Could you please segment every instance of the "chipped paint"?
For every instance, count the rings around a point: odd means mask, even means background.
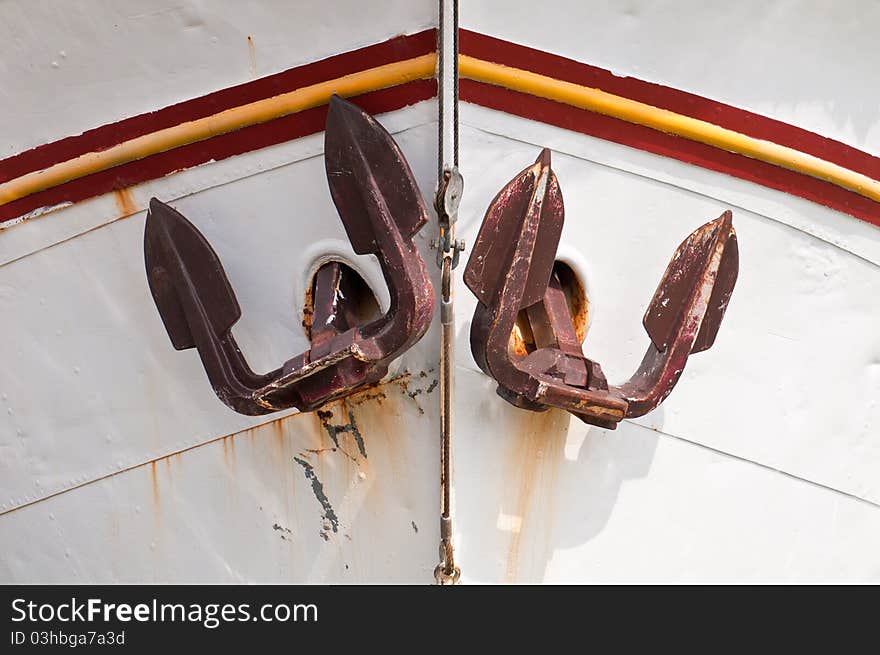
[[[277,523],[274,523],[272,527],[275,532],[280,532],[279,537],[285,541],[292,540],[292,531],[288,528],[284,527]]]
[[[831,490],[835,487],[877,501],[876,323],[876,238],[853,220],[738,180],[548,126],[466,103],[462,108],[462,169],[468,184],[460,218],[460,235],[473,244],[473,226],[503,181],[498,172],[530,144],[545,143],[560,151],[570,217],[563,239],[591,292],[589,351],[607,358],[609,380],[623,379],[647,342],[638,320],[669,254],[694,221],[734,205],[748,263],[715,351],[688,363],[679,393],[643,420],[654,432],[625,420],[616,435],[571,422],[568,457],[554,473],[554,503],[542,497],[546,462],[526,471],[520,411],[498,400],[491,382],[473,374],[467,337],[472,297],[457,287],[457,516],[464,574],[471,582],[503,582],[509,567],[521,582],[706,581],[865,581],[877,578],[877,508]],[[393,383],[348,401],[370,457],[364,461],[351,434],[337,436],[358,464],[337,451],[317,417],[290,414],[273,421],[235,418],[206,393],[203,372],[169,348],[159,323],[144,312],[137,226],[144,214],[75,236],[120,214],[113,192],[3,235],[4,262],[2,285],[19,295],[2,299],[9,322],[3,388],[16,412],[5,426],[3,509],[37,498],[38,504],[2,516],[0,577],[8,581],[427,582],[436,559],[435,526],[433,413],[436,401],[421,373],[434,349],[421,348],[400,365],[414,371],[408,393]],[[321,164],[316,137],[183,172],[133,190],[133,196],[178,198],[228,261],[246,315],[236,334],[254,363],[271,364],[276,348],[304,344],[294,313],[303,299],[304,274],[315,260],[301,256],[299,243],[346,237],[308,184]],[[770,102],[783,119],[870,151],[877,104],[863,103],[860,66],[806,88],[792,75],[769,76],[789,85],[769,94],[736,64],[768,59],[760,38],[715,64],[726,74],[709,78],[694,69],[711,33],[697,9],[678,29],[696,37],[680,43],[691,57],[664,57],[651,40],[618,50],[570,29],[533,31],[534,45],[580,61],[595,61],[597,46],[611,69],[635,77],[646,60],[708,97],[759,110]],[[166,76],[173,58],[150,61],[114,81],[149,93],[117,93],[118,102],[148,97],[155,108],[186,97],[193,85],[216,90],[248,78],[247,33],[261,37],[259,73],[268,74],[309,58],[308,39],[277,36],[258,14],[243,22],[207,12],[204,29],[175,32],[173,24],[160,25],[175,43],[173,60],[193,60],[198,76]],[[38,116],[52,139],[143,110],[111,101]],[[641,0],[634,10],[599,9],[600,20],[567,23],[612,34],[634,24],[676,26]],[[424,189],[433,180],[435,123],[398,139]],[[339,519],[339,534],[326,543],[317,533],[321,508],[294,457],[305,452]],[[835,17],[821,16],[828,51],[862,48],[864,33]],[[789,46],[809,37],[816,13],[799,7],[765,19],[790,25]],[[522,25],[474,7],[470,26],[510,40]],[[117,472],[235,431],[236,466],[221,442],[209,443],[135,473]],[[53,413],[35,411],[21,393],[29,370],[53,402]],[[834,381],[833,393],[813,403],[808,383],[817,369]],[[731,30],[748,41],[745,31],[758,2],[732,11]],[[432,120],[425,105],[400,112],[399,127]],[[68,65],[52,78],[71,89],[87,83]],[[246,248],[263,270],[279,272],[261,284],[241,257]],[[8,135],[39,146],[46,137],[24,125]],[[37,69],[25,79],[24,91],[45,89]],[[395,17],[381,29],[404,31],[416,22]],[[350,422],[341,403],[332,403],[333,424]],[[835,256],[831,262],[797,256],[804,249]],[[730,411],[725,398],[739,398],[751,415]],[[125,361],[132,375],[113,377],[111,364]],[[89,61],[84,38],[69,61]],[[125,40],[137,39],[144,30],[127,21]],[[153,506],[163,521],[161,539],[154,534]],[[64,239],[71,239],[35,256],[30,252]],[[298,27],[273,15],[284,33]],[[775,375],[754,376],[755,361]],[[551,24],[553,17],[530,13],[530,19]],[[512,550],[512,532],[523,535]]]
[[[355,459],[340,445],[339,438],[339,434],[350,434],[354,440],[362,457],[367,458],[366,448],[363,437],[358,427],[353,411],[345,406],[345,399],[342,399],[342,410],[347,412],[348,423],[334,424],[330,422],[334,417],[334,412],[331,410],[317,410],[316,414],[320,421],[322,426],[334,444],[336,448],[340,450],[350,458]]]
[[[435,378],[426,386],[416,386],[421,382],[427,379],[430,373],[434,372],[436,368],[433,367],[426,370],[419,371],[417,377],[410,372],[405,372],[394,377],[391,381],[398,385],[407,397],[411,399],[419,414],[424,414],[425,410],[423,406],[416,398],[422,394],[431,394],[437,387],[440,381]]]
[[[324,491],[324,486],[315,473],[314,467],[303,459],[294,456],[294,461],[302,466],[306,479],[310,482],[313,493],[320,504],[322,508],[322,517],[325,523],[322,525],[321,536],[325,541],[329,539],[328,529],[332,529],[334,533],[338,533],[339,521],[333,507]],[[329,528],[325,526],[329,524]]]

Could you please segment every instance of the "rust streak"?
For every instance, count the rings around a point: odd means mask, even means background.
[[[119,218],[128,216],[138,212],[139,211],[130,186],[125,188],[119,189],[113,191],[114,198],[119,214]]]
[[[158,502],[159,494],[156,464],[160,459],[173,457],[178,458],[190,451],[221,442],[224,450],[224,460],[230,458],[228,440],[237,434],[247,433],[247,429],[237,433],[219,436],[146,461],[141,462],[83,482],[65,489],[48,494],[4,511],[0,511],[0,516],[70,492],[81,488],[149,465],[152,471],[154,499]],[[313,412],[299,412],[280,417],[255,426],[252,430],[272,429],[279,451],[278,462],[289,461],[287,453],[286,428],[287,422],[305,416],[316,424],[315,434],[320,435],[325,433],[319,417]],[[347,402],[353,405],[381,406],[387,395],[382,388],[411,377],[409,371],[367,387],[347,398]],[[338,401],[326,406],[333,407],[340,405]],[[391,409],[391,414],[398,415],[398,409]],[[365,465],[367,461],[361,460],[360,464]],[[386,413],[379,411],[378,416]]]
[[[512,528],[505,574],[508,583],[517,582],[523,573],[520,566],[523,544],[528,543],[533,555],[541,543],[545,551],[549,548],[552,530],[553,503],[555,491],[556,470],[564,455],[564,445],[571,416],[562,410],[552,409],[541,413],[531,413],[520,420],[521,429],[511,437],[517,440],[511,467],[516,473],[514,479],[519,482],[514,514],[519,520],[519,524]],[[544,528],[543,540],[534,528],[542,524]]]
[[[154,505],[158,508],[160,501],[160,495],[157,474],[156,459],[150,462],[152,490]]]
[[[311,453],[319,455],[326,452],[336,452],[338,448],[332,447],[328,448],[310,449],[305,449],[305,451]]]
[[[252,76],[256,77],[257,73],[256,50],[255,43],[252,36],[247,36],[247,41],[249,57],[249,71]]]
[[[272,433],[273,437],[279,456],[283,455],[285,443],[285,434],[284,427],[282,423],[283,419],[276,419],[269,424],[268,426]]]

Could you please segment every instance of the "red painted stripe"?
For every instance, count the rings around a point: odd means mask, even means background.
[[[305,86],[370,68],[427,54],[436,50],[436,32],[432,29],[338,55],[161,109],[110,124],[29,150],[0,161],[0,182],[91,152],[105,149],[132,138]],[[75,180],[0,206],[0,224],[39,208],[66,202],[74,202],[166,175],[174,171],[323,131],[326,108],[316,108],[162,153]],[[364,95],[353,100],[372,114],[390,111],[436,96],[436,81],[422,80]]]
[[[460,98],[464,101],[545,123],[700,166],[798,196],[849,214],[880,226],[880,207],[871,200],[830,183],[770,164],[617,119],[491,85],[463,79],[460,84]]]
[[[460,90],[462,100],[666,156],[728,174],[795,195],[849,214],[880,226],[880,207],[876,202],[830,183],[740,155],[570,106],[485,84],[462,80]],[[850,146],[791,125],[686,92],[628,77],[619,77],[607,70],[462,29],[460,35],[460,46],[462,54],[530,71],[585,86],[599,88],[605,91],[712,123],[753,137],[767,140],[805,152],[880,180],[880,159]]]
[[[327,106],[322,106],[184,146],[89,175],[0,206],[0,224],[42,207],[50,207],[66,202],[76,202],[122,188],[161,177],[178,170],[193,167],[211,160],[219,161],[231,156],[278,144],[322,131],[326,122]],[[436,96],[436,81],[432,79],[416,81],[349,99],[372,115],[387,112]]]
[[[810,200],[880,225],[879,204],[833,184],[753,159],[570,106],[489,85],[462,80],[460,99],[722,172]],[[461,53],[606,91],[703,120],[752,136],[791,147],[875,178],[880,178],[880,158],[796,127],[696,95],[633,78],[619,78],[609,71],[463,29],[460,36]],[[428,30],[336,56],[112,124],[30,150],[0,161],[0,182],[93,151],[101,150],[141,135],[304,86],[379,65],[412,58],[435,50],[436,31]],[[91,175],[0,206],[0,224],[42,207],[74,202],[169,174],[176,171],[322,131],[327,109],[317,108],[159,154]],[[368,94],[354,100],[372,114],[390,111],[437,95],[435,80],[423,80]]]

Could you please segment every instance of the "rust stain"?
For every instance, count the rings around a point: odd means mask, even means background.
[[[302,463],[296,467],[295,457],[308,464],[320,480],[329,472],[332,478],[339,478],[338,466],[344,467],[343,479],[371,479],[366,443],[368,435],[382,439],[382,451],[389,459],[394,479],[404,479],[408,469],[404,452],[399,452],[399,445],[407,440],[402,418],[405,405],[418,396],[435,392],[438,383],[429,375],[434,369],[418,372],[418,381],[409,371],[363,389],[352,395],[333,402],[316,412],[298,413],[275,419],[259,426],[220,437],[208,443],[220,442],[223,450],[224,464],[233,469],[236,464],[236,437],[245,436],[244,444],[261,453],[268,465],[277,468],[276,481],[283,492],[284,514],[295,524],[290,501],[295,491],[294,481],[297,468],[305,470]],[[167,476],[171,474],[173,457],[178,463],[184,453],[208,444],[201,444],[149,461],[153,500],[158,515],[160,500],[158,463],[163,459]],[[341,461],[327,461],[327,452],[343,450],[334,441],[344,444],[347,456]],[[291,445],[294,440],[302,450],[294,452]],[[261,450],[256,447],[259,443],[265,444]]]
[[[239,442],[253,450],[249,460],[276,472],[273,479],[280,495],[277,516],[290,525],[298,525],[296,506],[292,502],[297,484],[306,481],[322,510],[320,532],[322,539],[329,540],[342,524],[350,500],[345,495],[338,510],[329,504],[329,496],[340,482],[357,485],[366,480],[368,485],[359,487],[371,511],[381,511],[384,498],[401,490],[394,485],[408,475],[407,420],[413,416],[412,402],[416,396],[434,393],[438,383],[429,370],[414,373],[406,372],[329,404],[319,411],[293,414],[278,418],[258,426],[218,438],[210,443],[221,442],[225,464],[231,468],[236,467],[236,437],[246,437]],[[366,493],[374,481],[367,455],[367,436],[380,439],[381,469],[391,473],[384,482],[378,478],[380,493]],[[158,475],[158,462],[163,459],[170,476],[171,460],[205,443],[150,461],[153,494],[158,531],[160,493]],[[340,459],[328,457],[332,452],[341,451],[340,443],[349,455]],[[331,483],[325,494],[324,483]],[[302,450],[294,450],[294,444]]]
[[[349,402],[356,406],[368,401],[375,400],[377,405],[382,405],[382,403],[387,397],[385,392],[380,390],[375,391],[371,390],[365,391],[355,396],[349,397]]]
[[[556,262],[553,270],[558,275],[561,287],[565,296],[577,340],[583,344],[586,335],[589,317],[589,302],[582,283],[575,272],[567,265],[561,262]],[[524,357],[535,350],[535,340],[527,314],[525,310],[521,310],[517,316],[511,336],[508,350],[514,355]]]
[[[249,58],[250,65],[249,66],[250,73],[253,77],[257,75],[257,71],[256,52],[255,43],[252,36],[248,35],[247,39]]]
[[[393,384],[407,392],[409,383],[413,373],[406,371],[392,377],[371,385],[367,385],[357,392],[348,396],[344,399],[348,403],[356,406],[374,400],[381,406],[383,401],[387,399],[386,388],[393,388]]]
[[[583,343],[585,339],[589,316],[589,301],[582,283],[576,273],[570,267],[558,261],[554,268],[559,278],[561,286],[565,294],[577,338],[579,342]]]
[[[409,401],[405,396],[409,396],[402,386],[389,388],[388,393],[382,404],[374,402],[361,404],[357,407],[356,416],[364,434],[382,444],[380,452],[390,468],[391,478],[387,482],[395,480],[406,480],[410,470],[406,464],[405,448],[410,436],[409,430],[415,427],[407,424],[401,417]],[[385,470],[382,462],[377,462],[378,470]],[[373,498],[378,502],[382,495],[374,495]],[[370,471],[365,468],[365,473]]]
[[[119,217],[121,218],[138,212],[139,210],[135,202],[132,191],[130,187],[122,188],[113,191],[114,198],[117,208],[120,213]]]
[[[285,444],[285,431],[282,422],[285,419],[276,419],[270,423],[268,427],[272,434],[277,451],[279,456],[283,456]]]
[[[290,416],[278,418],[253,429],[254,444],[265,443],[266,447],[258,450],[264,463],[258,465],[274,472],[272,478],[278,491],[277,496],[283,505],[279,510],[281,516],[292,524],[296,523],[291,513],[291,499],[295,491],[292,465],[293,455],[290,451],[287,423],[298,419],[302,414],[294,414]]]
[[[553,409],[538,414],[530,412],[518,419],[519,428],[510,437],[516,441],[510,470],[516,472],[512,478],[518,482],[518,491],[513,513],[520,521],[518,527],[512,528],[506,567],[506,582],[517,582],[522,572],[520,562],[523,544],[527,542],[534,553],[540,544],[548,556],[552,537],[555,494],[555,482],[560,461],[564,458],[564,447],[571,415],[562,410]],[[543,534],[537,534],[537,528],[543,527]]]
[[[410,372],[406,372],[388,381],[388,383],[394,383],[404,394],[410,398],[421,416],[426,412],[416,397],[420,395],[427,389],[424,387],[417,387],[416,384],[418,381]],[[419,375],[419,379],[427,378],[427,372],[421,371]]]
[[[511,336],[509,346],[510,351],[517,356],[524,357],[535,349],[534,337],[525,310],[521,310],[517,316]]]
[[[235,441],[235,437],[246,433],[252,430],[248,429],[241,432],[228,435],[222,438],[222,443],[224,462],[228,468],[234,468],[236,464]]]
[[[366,459],[367,455],[363,436],[354,414],[344,398],[315,412],[320,424],[333,444],[333,449],[341,452],[353,461],[357,461],[357,456],[354,452],[354,448],[349,445],[344,446],[341,437],[349,437],[348,441],[353,441],[357,451],[362,458]]]
[[[156,460],[150,462],[152,489],[154,506],[158,508],[160,501],[160,495],[158,482]]]
[[[322,454],[326,452],[336,452],[336,448],[320,448],[318,449],[305,449],[306,452],[312,453],[318,455]]]
[[[311,340],[312,336],[312,324],[314,312],[314,280],[308,286],[306,290],[304,304],[302,310],[302,325],[307,337]]]
[[[407,437],[402,419],[404,408],[410,417],[413,410],[405,408],[417,386],[423,394],[432,393],[437,387],[431,376],[425,371],[416,382],[414,374],[406,373],[326,405],[316,412],[294,414],[265,424],[258,429],[274,443],[271,449],[280,469],[277,476],[285,476],[283,486],[301,486],[303,478],[295,473],[299,468],[324,509],[319,530],[322,539],[329,540],[336,520],[341,525],[351,500],[347,494],[342,498],[343,505],[332,509],[333,521],[324,503],[340,483],[357,484],[358,494],[365,494],[366,503],[378,503],[394,491],[383,487],[382,493],[366,494],[368,487],[361,487],[360,482],[373,480],[366,442],[370,436],[381,440],[382,468],[390,466],[391,474],[383,484],[393,484],[397,480],[405,479],[407,473],[406,452],[401,449]],[[291,513],[292,507],[284,495],[284,514],[293,525],[299,523]],[[293,441],[298,449],[291,448],[290,435],[297,436]],[[319,482],[321,493],[315,493]]]

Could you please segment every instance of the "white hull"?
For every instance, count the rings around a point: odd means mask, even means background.
[[[561,411],[533,414],[507,405],[472,359],[468,338],[475,298],[457,277],[456,297],[455,510],[457,554],[464,582],[877,582],[880,578],[880,230],[866,222],[818,204],[706,169],[467,103],[461,109],[461,166],[465,182],[458,232],[471,245],[492,196],[547,145],[566,201],[566,221],[558,256],[580,274],[591,305],[585,353],[600,360],[610,381],[619,381],[635,369],[648,341],[640,319],[672,251],[691,230],[733,208],[741,258],[739,280],[715,346],[691,359],[675,391],[659,409],[612,432],[585,425]],[[326,188],[321,133],[204,165],[75,204],[0,232],[0,410],[0,582],[430,582],[437,561],[439,490],[438,322],[399,362],[388,383],[330,407],[332,417],[290,412],[264,417],[239,416],[217,401],[195,351],[173,351],[147,287],[142,250],[145,209],[152,195],[171,203],[203,231],[221,258],[243,309],[235,335],[255,370],[264,371],[308,347],[298,312],[315,263],[331,255],[350,262],[388,303],[378,263],[352,253]],[[13,0],[0,6],[0,85],[10,119],[0,128],[5,156],[113,121],[436,24],[435,2],[387,2],[367,12],[355,1],[314,8],[311,4],[147,1],[114,5],[78,0],[48,9]],[[746,3],[710,11],[698,3],[675,11],[636,1],[625,9],[559,1],[543,12],[483,1],[463,4],[461,26],[743,107],[880,155],[875,44],[880,15],[871,3],[823,10],[809,5]],[[437,104],[432,99],[380,116],[402,148],[427,199],[433,197],[436,171]],[[329,429],[355,421],[368,456],[360,456],[350,431],[339,434],[343,450],[328,451]],[[436,230],[433,222],[415,239],[439,289],[430,242]],[[295,457],[310,462],[321,493]]]

